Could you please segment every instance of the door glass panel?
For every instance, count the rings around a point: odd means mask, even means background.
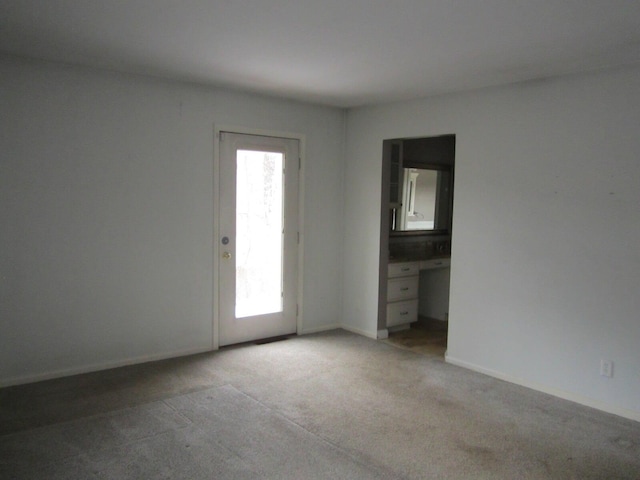
[[[283,308],[282,290],[283,280],[283,153],[246,150],[238,150],[236,158],[237,163],[236,188],[236,290],[235,313],[237,318],[280,312]]]

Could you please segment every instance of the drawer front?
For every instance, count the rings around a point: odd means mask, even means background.
[[[396,302],[387,304],[387,317],[386,326],[390,327],[416,322],[418,319],[418,299],[406,301]]]
[[[388,278],[401,277],[417,275],[419,274],[419,262],[405,262],[401,263],[390,263],[388,266]]]
[[[418,298],[418,294],[419,276],[414,276],[412,277],[406,277],[391,279],[387,281],[387,301],[390,302],[403,300],[416,299]]]

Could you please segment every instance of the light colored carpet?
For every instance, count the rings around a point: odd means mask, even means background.
[[[277,478],[361,478],[412,479],[441,478],[570,479],[640,479],[640,424],[446,364],[442,360],[337,330],[258,346],[249,345],[211,353],[0,390],[0,478],[40,479]]]

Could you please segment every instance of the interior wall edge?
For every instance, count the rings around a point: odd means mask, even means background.
[[[311,334],[324,332],[341,328],[341,324],[335,323],[333,324],[329,324],[311,328],[303,328],[299,331],[298,335],[307,335]]]
[[[501,380],[528,388],[543,393],[592,408],[608,413],[632,420],[640,422],[640,411],[636,411],[597,400],[586,396],[552,387],[548,385],[530,381],[526,379],[483,367],[467,361],[445,354],[445,361],[450,364],[477,372]]]
[[[353,333],[375,340],[379,339],[378,338],[378,329],[373,330],[363,329],[349,325],[342,324],[340,328]]]
[[[218,349],[205,348],[195,348],[163,353],[153,354],[130,358],[85,365],[39,373],[28,374],[24,375],[0,379],[0,388],[32,383],[59,378],[101,371],[116,368],[187,356],[210,352]]]

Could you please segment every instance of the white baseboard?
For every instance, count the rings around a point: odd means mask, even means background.
[[[573,402],[622,417],[636,421],[640,421],[640,412],[620,407],[571,392],[566,391],[535,382],[532,382],[525,379],[482,367],[475,364],[458,359],[445,353],[445,362],[481,373],[502,380],[522,386]]]
[[[326,331],[333,330],[341,328],[341,325],[336,323],[337,324],[324,325],[319,327],[309,328],[305,328],[301,330],[303,331],[298,332],[298,334],[303,335],[323,332]]]
[[[4,379],[0,379],[0,388],[17,385],[31,383],[63,377],[93,372],[137,364],[202,353],[212,351],[211,347],[202,348],[188,349],[166,353],[154,354],[112,361],[104,362],[57,370],[36,374],[12,377]]]
[[[369,338],[377,340],[378,338],[378,331],[376,330],[372,330],[372,331],[360,329],[356,327],[353,327],[349,326],[342,324],[344,325],[340,325],[340,328]]]
[[[381,339],[388,338],[388,333],[386,329],[378,330],[375,333],[370,331],[356,328],[348,326],[341,324],[331,324],[325,326],[308,329],[305,329],[301,332],[299,332],[300,335],[304,335],[338,329],[342,329],[359,335],[374,339]]]
[[[119,360],[104,362],[62,369],[54,370],[36,374],[30,374],[0,379],[0,388],[5,387],[30,383],[81,374],[88,373],[131,365],[202,353],[215,350],[210,347],[201,348],[188,349],[165,353],[147,355]],[[337,329],[342,328],[340,324],[332,324],[310,329],[305,329],[299,334],[308,334]]]

